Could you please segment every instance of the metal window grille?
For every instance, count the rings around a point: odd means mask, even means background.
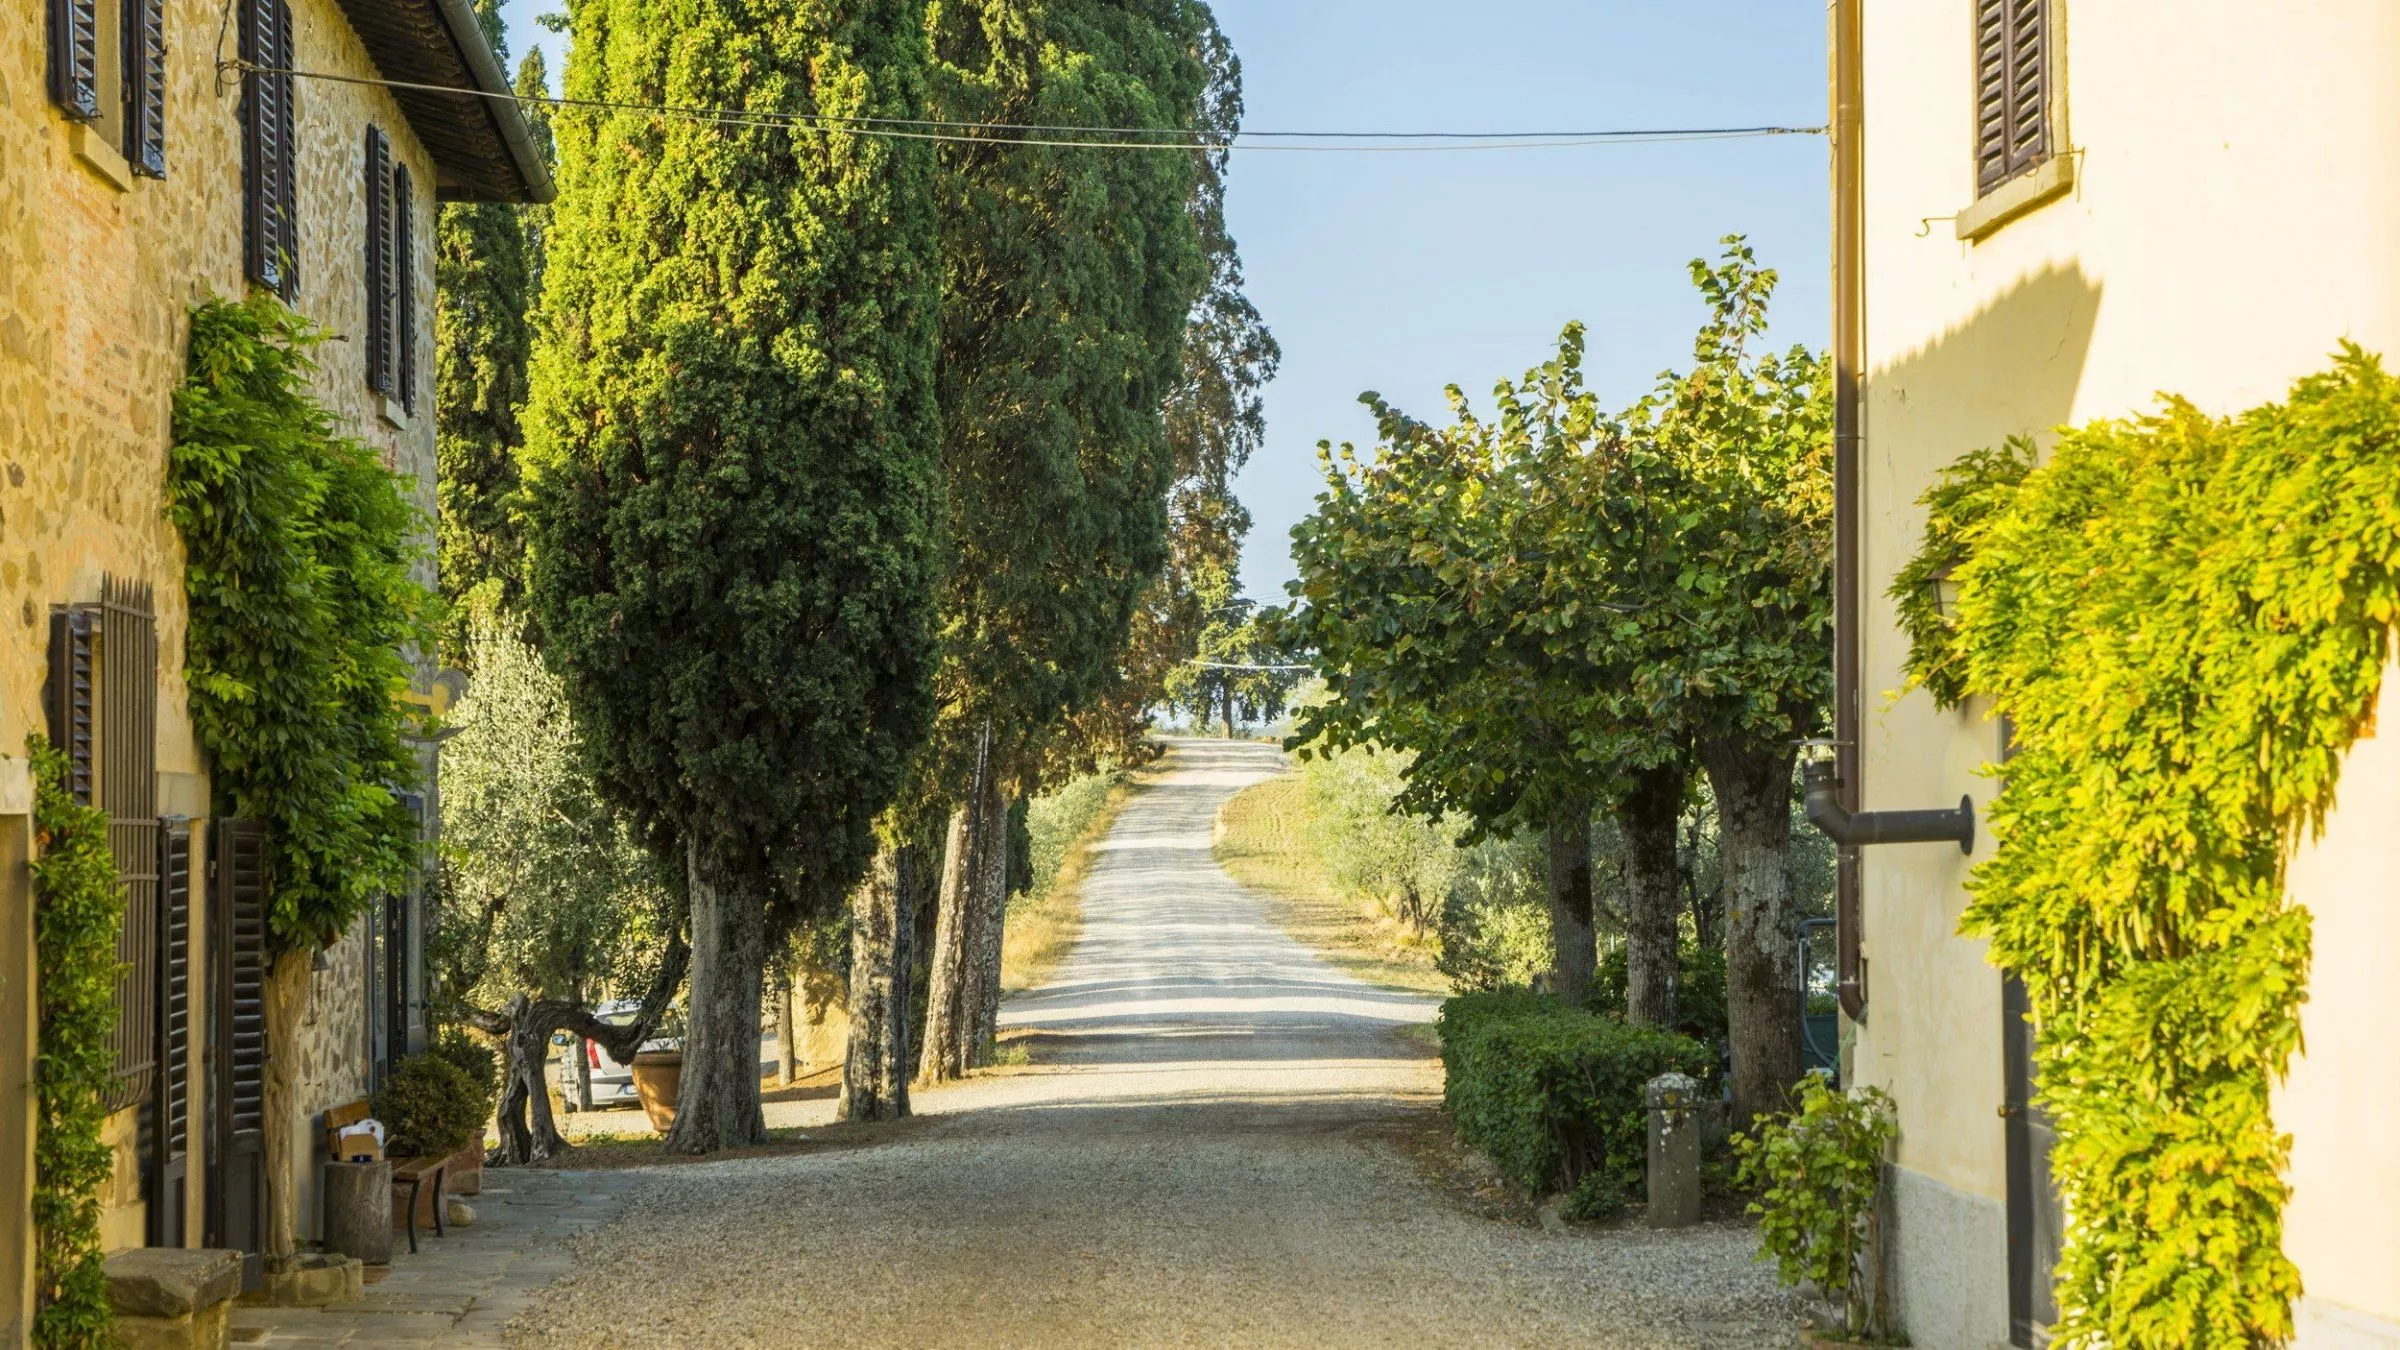
[[[148,1099],[159,1060],[160,849],[155,764],[157,651],[151,586],[107,578],[100,607],[99,803],[108,816],[109,842],[124,890],[125,910],[117,954],[124,968],[119,984],[118,1017],[113,1036],[116,1069],[107,1105],[112,1112]]]

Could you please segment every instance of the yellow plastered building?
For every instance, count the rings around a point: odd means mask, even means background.
[[[2400,7],[2387,0],[2196,4],[2162,0],[1834,0],[1837,355],[1856,381],[1844,486],[1850,514],[1844,719],[1855,805],[1872,811],[1989,803],[2001,734],[1987,707],[1940,712],[1921,690],[1897,698],[1907,646],[1887,590],[1920,541],[1923,493],[1947,463],[2016,434],[2046,445],[2057,426],[2148,411],[2163,390],[2223,415],[2283,397],[2296,377],[2328,367],[2341,339],[2400,360]],[[1890,1290],[1905,1333],[1928,1350],[2041,1344],[2051,1315],[2048,1281],[2063,1218],[2046,1182],[2046,1124],[2010,1081],[2026,1050],[1983,942],[1958,935],[1967,877],[1990,844],[1968,857],[1948,843],[1858,849],[1843,938],[1850,949],[1846,1065],[1853,1081],[1886,1087],[1898,1102],[1901,1133],[1891,1177]],[[2328,826],[2291,859],[2288,894],[2313,915],[2315,958],[2302,1017],[2306,1049],[2272,1099],[2277,1125],[2293,1137],[2284,1243],[2304,1280],[2296,1344],[2314,1350],[2400,1347],[2400,860],[2400,667],[2393,668],[2372,730],[2349,751]]]
[[[118,816],[133,802],[156,819],[111,834],[141,855],[163,834],[188,839],[189,898],[173,954],[153,949],[144,970],[183,981],[122,995],[119,1109],[107,1127],[119,1159],[103,1222],[108,1246],[234,1244],[265,1257],[289,1254],[315,1234],[315,1115],[365,1092],[378,1064],[423,1037],[413,908],[380,912],[321,955],[300,954],[248,979],[241,1018],[257,1015],[251,995],[273,992],[277,1056],[263,1100],[243,1101],[245,1132],[260,1138],[255,1212],[232,1214],[213,1190],[228,1061],[237,1058],[226,997],[219,887],[210,881],[211,785],[183,695],[183,547],[162,509],[173,391],[183,376],[189,309],[207,297],[237,298],[263,282],[338,339],[320,348],[316,394],[342,425],[410,479],[429,523],[436,499],[433,399],[434,225],[441,200],[546,200],[550,183],[513,103],[469,94],[397,90],[386,81],[505,93],[507,84],[466,0],[8,0],[0,31],[0,1345],[21,1344],[34,1307],[30,1212],[36,1029],[26,736],[54,725],[61,626],[84,628],[98,796]],[[161,908],[158,854],[118,858],[154,918]],[[184,1146],[180,1167],[162,1167],[161,1129]],[[422,791],[430,805],[434,755],[426,747]]]

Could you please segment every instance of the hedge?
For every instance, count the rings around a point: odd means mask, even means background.
[[[1645,1149],[1643,1090],[1650,1078],[1672,1071],[1704,1078],[1714,1065],[1714,1054],[1701,1044],[1674,1032],[1627,1025],[1527,991],[1509,990],[1460,995],[1445,1002],[1440,1018],[1446,1106],[1461,1140],[1485,1153],[1507,1178],[1533,1193],[1627,1191],[1642,1177]]]

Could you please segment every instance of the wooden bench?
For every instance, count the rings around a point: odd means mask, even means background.
[[[410,1187],[404,1220],[410,1254],[418,1253],[416,1219],[422,1187],[429,1178],[432,1185],[431,1221],[436,1236],[445,1236],[443,1183],[449,1160],[447,1156],[399,1159],[393,1161],[391,1175],[395,1191],[403,1182]]]

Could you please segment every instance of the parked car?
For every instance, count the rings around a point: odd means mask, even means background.
[[[564,1051],[554,1061],[556,1081],[564,1109],[571,1112],[640,1104],[633,1085],[630,1064],[619,1060],[597,1042],[561,1031],[553,1037],[553,1045]],[[598,1019],[611,1025],[625,1025],[633,1019],[640,1005],[633,1000],[616,1000],[601,1004],[594,1012]],[[639,1048],[643,1051],[681,1049],[681,1037],[662,1035],[645,1040]],[[579,1057],[589,1072],[580,1078],[576,1072]]]

